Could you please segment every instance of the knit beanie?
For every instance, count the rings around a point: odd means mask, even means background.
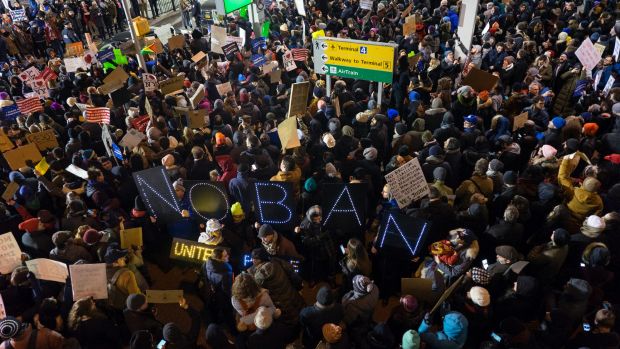
[[[412,330],[407,330],[409,331],[405,332],[402,338],[402,342],[401,345],[402,349],[419,349],[420,347],[420,337],[418,333],[416,331]]]
[[[326,306],[333,304],[334,300],[334,296],[333,293],[329,287],[325,286],[324,286],[319,289],[319,290],[316,297],[316,301],[321,305]]]
[[[601,184],[596,178],[592,177],[587,177],[584,181],[582,187],[585,190],[589,192],[595,192],[600,188]]]
[[[323,144],[324,142],[328,148],[334,148],[336,144],[336,143],[335,139],[333,135],[329,133],[325,133],[322,137]]]
[[[583,126],[583,134],[587,136],[595,136],[598,131],[599,127],[598,124],[594,123],[585,123]]]
[[[244,212],[242,207],[240,203],[239,202],[235,202],[231,207],[231,209],[230,211],[232,216],[240,216],[244,215]]]
[[[548,126],[552,128],[559,129],[563,128],[565,126],[566,122],[566,120],[559,116],[555,116],[551,121]]]
[[[181,342],[183,338],[183,334],[179,327],[174,323],[167,323],[163,328],[162,335],[163,333],[163,339],[173,344]]]
[[[364,158],[369,161],[373,161],[376,160],[378,153],[377,149],[373,147],[369,147],[369,148],[364,149],[363,154]]]
[[[412,295],[406,295],[400,298],[400,303],[406,311],[411,313],[412,312],[416,311],[418,307],[418,302],[416,298]]]
[[[91,228],[87,230],[86,231],[83,236],[82,239],[86,244],[91,245],[98,243],[101,239],[103,234],[102,234],[98,231],[94,229]]]
[[[342,337],[342,328],[339,326],[335,324],[331,323],[327,323],[322,326],[322,333],[324,338],[327,343],[333,344],[339,342]]]
[[[140,309],[146,302],[146,298],[143,294],[139,293],[135,293],[137,294],[130,294],[127,298],[126,302],[126,306],[129,310],[136,311],[140,310]]]
[[[473,286],[468,293],[468,297],[472,300],[473,303],[479,306],[484,307],[488,306],[490,303],[490,295],[488,291],[484,288],[479,286]]]
[[[361,294],[365,294],[369,293],[374,289],[374,285],[372,281],[367,277],[363,275],[356,275],[353,279],[353,289],[356,293]]]
[[[557,149],[550,145],[549,145],[546,144],[541,147],[541,152],[543,156],[547,159],[554,157],[557,153]]]

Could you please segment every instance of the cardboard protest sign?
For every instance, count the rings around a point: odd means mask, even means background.
[[[146,290],[146,298],[148,303],[155,304],[173,304],[178,303],[181,298],[183,298],[183,290]]]
[[[120,232],[121,244],[121,248],[126,249],[130,248],[134,246],[140,247],[143,246],[143,235],[141,227],[125,229],[122,226]]]
[[[410,35],[415,34],[416,30],[416,25],[415,21],[407,21],[402,25],[403,35],[407,36]],[[416,18],[413,16],[409,16],[414,18]]]
[[[398,168],[385,175],[385,179],[390,186],[390,192],[394,197],[398,204],[399,208],[404,208],[413,202],[431,194],[418,159],[414,158]]]
[[[528,120],[529,119],[528,112],[525,112],[518,115],[513,118],[513,132],[523,127]]]
[[[331,229],[348,233],[357,232],[361,232],[361,229],[365,222],[366,203],[368,187],[366,183],[348,184],[324,184],[324,189],[322,193],[321,207],[323,208],[323,225]]]
[[[213,219],[222,220],[226,219],[229,213],[230,204],[225,185],[221,182],[184,180],[184,185],[189,196],[193,211],[195,213],[203,220]]]
[[[26,161],[31,160],[33,164],[39,162],[42,157],[40,152],[35,144],[29,142],[29,144],[16,148],[16,149],[8,151],[2,154],[9,165],[13,170],[17,170],[22,167],[27,166]]]
[[[432,290],[432,279],[418,278],[401,278],[401,294],[410,294],[415,296],[419,300],[424,301],[428,303],[433,303],[437,300],[440,295],[439,293]]]
[[[205,89],[203,84],[201,84],[190,98],[190,102],[193,108],[196,109],[204,97],[205,95]]]
[[[212,255],[215,245],[209,245],[190,240],[187,240],[178,238],[174,238],[172,244],[169,257],[172,259],[184,261],[193,263],[202,264]]]
[[[429,223],[423,220],[413,218],[407,215],[396,212],[391,212],[383,218],[379,231],[377,239],[377,247],[395,256],[402,257],[408,259],[425,254],[424,247],[425,240],[429,232]]]
[[[182,49],[185,45],[185,40],[184,35],[180,34],[179,35],[175,35],[169,38],[167,43],[169,51],[173,51],[175,49]]]
[[[478,92],[485,90],[489,91],[498,83],[499,77],[487,72],[474,67],[469,72],[463,81],[463,85],[468,85]]]
[[[128,80],[129,76],[122,67],[120,67],[115,69],[103,79],[104,85],[105,87],[103,92],[101,90],[103,86],[99,87],[99,90],[104,94],[109,94],[123,87],[126,81]]]
[[[278,69],[276,70],[271,72],[270,75],[270,83],[279,83],[280,79],[281,81],[282,71]]]
[[[13,149],[15,147],[11,140],[8,137],[1,129],[0,131],[0,151],[3,152]]]
[[[197,63],[206,57],[208,56],[202,51],[198,52],[198,53],[191,57],[191,60],[196,63]]]
[[[84,53],[84,48],[83,44],[80,40],[79,42],[69,43],[66,44],[66,50],[64,56],[67,57],[78,57],[83,55]]]
[[[69,166],[64,169],[67,171],[73,174],[78,177],[83,179],[86,180],[88,179],[88,175],[87,171],[72,164],[69,165]]]
[[[599,62],[601,58],[601,54],[597,51],[589,37],[585,38],[577,50],[575,50],[575,54],[581,63],[586,69],[591,70],[596,67]]]
[[[159,87],[163,95],[165,95],[181,90],[183,90],[184,84],[183,86],[184,79],[185,78],[181,76],[177,76],[166,80],[159,83]]]
[[[15,182],[11,182],[6,186],[5,190],[2,195],[2,199],[6,201],[10,200],[15,194],[18,190],[20,185]]]
[[[50,129],[26,135],[26,139],[27,139],[29,143],[34,143],[41,152],[48,149],[53,149],[59,146],[54,130]]]
[[[153,74],[144,73],[143,75],[142,73],[142,79],[145,92],[151,92],[156,90],[160,87],[157,81],[157,77]]]
[[[295,148],[301,146],[299,138],[297,132],[297,117],[289,117],[277,126],[277,130],[280,141],[284,149],[288,149]]]
[[[253,197],[256,219],[261,224],[269,224],[277,228],[291,228],[294,223],[295,201],[292,183],[288,182],[254,182],[254,197]]]
[[[609,93],[615,82],[615,78],[612,76],[610,76],[604,87],[602,92],[604,96],[607,96]]]
[[[73,298],[73,302],[87,297],[93,297],[93,299],[107,299],[108,295],[107,284],[106,265],[105,263],[98,263],[94,264],[78,264],[70,265],[69,270],[70,270]]]
[[[46,158],[44,156],[39,163],[35,166],[35,170],[42,175],[46,175],[44,174],[49,170],[50,166],[47,162]]]
[[[226,41],[226,36],[227,36],[225,28],[213,25],[212,27],[211,25],[211,51],[219,54],[223,54],[222,45],[224,45]]]
[[[109,94],[111,100],[112,100],[114,107],[115,107],[119,108],[124,106],[123,105],[131,100],[131,94],[128,90],[127,87],[124,86],[110,93]]]
[[[236,55],[236,53],[240,52],[239,48],[236,42],[232,42],[222,46],[222,49],[227,59]]]
[[[67,72],[75,72],[80,68],[86,69],[88,68],[88,64],[80,57],[65,57],[63,61]]]
[[[197,109],[195,110],[190,110],[186,113],[187,117],[187,121],[188,127],[193,129],[197,128],[201,128],[205,127],[208,123],[208,117],[206,109]]]
[[[226,82],[218,85],[216,85],[216,88],[220,97],[225,98],[227,93],[233,90],[230,82]]]
[[[118,144],[123,147],[133,148],[139,144],[145,137],[146,136],[142,133],[135,129],[128,129],[127,133],[125,135]]]
[[[279,65],[280,64],[276,61],[271,61],[265,64],[260,67],[261,71],[266,74],[270,73],[278,69]]]
[[[464,279],[466,274],[462,274],[450,287],[446,289],[433,307],[430,312],[431,316],[441,305],[460,285]]]
[[[289,117],[293,116],[302,115],[306,113],[307,106],[307,102],[310,89],[310,82],[306,82],[296,83],[292,84],[290,97],[289,98],[289,104],[288,115]]]
[[[31,87],[33,91],[33,92],[38,98],[43,99],[48,98],[49,96],[49,91],[47,87],[47,83],[42,79],[38,78],[32,81],[31,82]]]
[[[68,269],[65,263],[43,258],[39,258],[37,259],[29,260],[25,262],[30,272],[31,272],[40,280],[45,280],[58,282],[65,283],[68,276]]]
[[[146,37],[145,40],[145,45],[143,46],[150,46],[155,54],[160,54],[164,52],[164,50],[163,46],[161,42],[158,38],[152,37]]]
[[[180,220],[181,216],[181,207],[180,207],[169,177],[163,167],[157,167],[133,173],[133,176],[140,195],[150,215],[157,217],[158,221],[163,223]]]
[[[17,267],[21,265],[21,251],[19,246],[13,234],[11,232],[0,235],[0,273],[5,275],[9,274]]]

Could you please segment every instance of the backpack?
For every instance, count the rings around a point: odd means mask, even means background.
[[[121,310],[125,309],[126,304],[126,300],[129,295],[118,287],[116,283],[119,277],[125,272],[130,270],[126,268],[122,268],[117,270],[112,277],[108,282],[107,286],[108,290],[108,302],[111,307],[115,309]]]

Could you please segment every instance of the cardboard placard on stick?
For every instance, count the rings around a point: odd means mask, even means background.
[[[138,247],[143,246],[143,234],[141,226],[136,228],[125,229],[121,227],[120,233],[121,241],[121,248],[126,249],[133,247],[131,246],[136,246]]]
[[[43,151],[49,149],[53,149],[59,146],[54,130],[50,129],[30,134],[26,135],[26,139],[27,139],[29,143],[33,143],[37,146],[40,151]]]
[[[195,92],[190,98],[190,102],[193,108],[196,109],[204,97],[205,95],[205,89],[203,84],[201,84]]]
[[[128,80],[129,76],[122,67],[117,67],[107,76],[103,80],[104,84],[98,87],[99,92],[104,95],[112,93],[120,89],[124,86],[126,81]]]
[[[289,117],[277,126],[277,130],[283,149],[287,149],[294,148],[301,146],[300,141],[298,137],[297,130],[297,117]]]
[[[310,88],[310,82],[306,82],[296,83],[292,84],[290,97],[289,98],[289,104],[288,117],[306,114],[308,96]]]
[[[518,115],[513,118],[513,132],[524,126],[525,124],[528,120],[528,112],[525,112]]]
[[[411,21],[409,22],[405,22],[402,26],[403,31],[403,35],[407,36],[410,35],[415,34],[416,30],[416,25],[415,21]],[[409,17],[413,17],[415,16],[411,16]]]
[[[196,63],[197,63],[203,59],[207,56],[203,51],[198,52],[198,53],[191,57],[191,60]]]
[[[232,91],[232,86],[230,82],[226,82],[218,85],[216,85],[216,88],[220,97],[224,98],[228,92]]]
[[[279,83],[279,82],[281,79],[282,71],[278,69],[273,71],[270,74],[270,83]]]
[[[19,185],[15,182],[10,182],[7,186],[3,194],[2,195],[2,199],[4,199],[6,201],[10,200],[15,194],[19,189]]]
[[[491,91],[498,81],[499,77],[485,71],[481,70],[477,68],[472,68],[463,81],[463,85],[467,85],[471,87],[478,92],[486,90],[487,91]]]
[[[178,303],[183,296],[183,290],[146,290],[146,297],[148,303],[157,304],[171,304]]]
[[[202,128],[206,125],[207,121],[206,122],[207,110],[205,109],[198,109],[196,110],[191,110],[187,112],[187,117],[188,127],[193,129],[196,128]]]
[[[166,80],[159,83],[160,89],[163,95],[166,95],[174,92],[180,90],[184,89],[183,88],[184,77],[182,76],[177,76]]]
[[[185,40],[184,35],[180,34],[179,35],[175,35],[169,38],[167,44],[168,42],[168,47],[169,51],[171,51],[175,49],[182,49],[185,45]]]
[[[161,42],[158,38],[152,37],[146,37],[145,40],[145,46],[153,45],[152,46],[153,50],[155,54],[160,54],[164,52],[164,50],[163,46]]]
[[[12,170],[17,170],[22,167],[27,166],[27,161],[31,160],[33,164],[38,163],[42,158],[41,154],[37,147],[33,142],[28,144],[6,152],[3,155]]]

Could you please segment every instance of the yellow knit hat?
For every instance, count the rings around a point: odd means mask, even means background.
[[[244,212],[240,203],[239,202],[235,202],[231,207],[231,215],[234,216],[240,216],[244,215]]]

